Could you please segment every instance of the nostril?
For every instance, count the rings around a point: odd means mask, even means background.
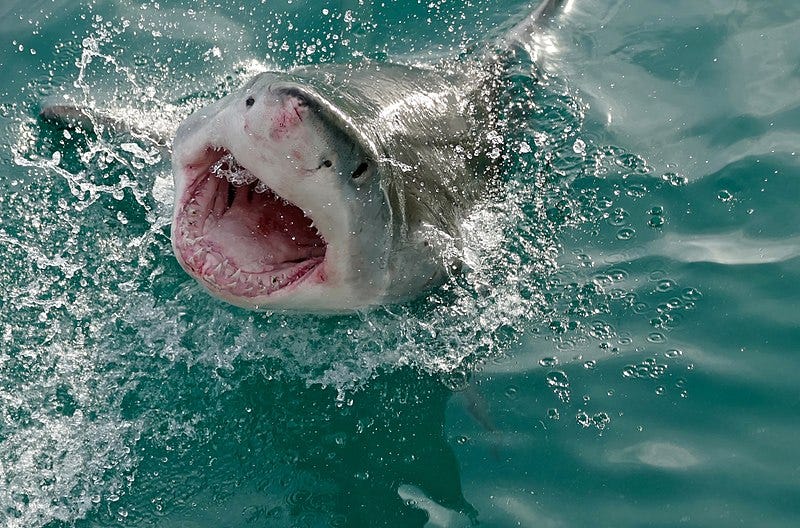
[[[246,106],[248,107],[252,107],[255,101],[254,102],[254,97],[250,96],[246,99]]]

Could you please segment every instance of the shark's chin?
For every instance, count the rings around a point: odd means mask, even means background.
[[[328,244],[313,224],[313,219],[299,207],[280,196],[239,163],[227,149],[208,145],[181,168],[186,184],[177,200],[173,224],[173,245],[179,261],[186,271],[213,293],[236,305],[252,308],[262,303],[269,304],[270,298],[288,293],[302,283],[311,282],[319,283],[325,280],[324,268]]]

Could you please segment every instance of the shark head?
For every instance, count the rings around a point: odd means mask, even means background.
[[[266,73],[257,76],[241,89],[191,115],[179,128],[173,145],[173,167],[176,195],[172,228],[172,247],[181,266],[213,295],[238,306],[251,309],[290,309],[308,311],[336,311],[349,310],[382,302],[390,279],[388,270],[393,234],[391,205],[381,181],[375,148],[318,93],[282,74]]]

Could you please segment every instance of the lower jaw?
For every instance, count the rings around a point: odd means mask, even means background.
[[[311,258],[307,260],[264,273],[251,273],[242,271],[229,266],[223,270],[218,267],[211,269],[207,259],[205,264],[198,266],[189,258],[184,258],[182,254],[182,263],[187,272],[202,283],[213,293],[227,299],[238,298],[249,300],[260,298],[266,298],[288,292],[296,287],[301,283],[308,281],[315,272],[320,271],[324,263],[324,257]]]
[[[320,283],[324,279],[324,268],[325,256],[311,257],[298,262],[276,264],[270,271],[256,272],[243,271],[228,258],[213,247],[202,242],[203,234],[198,234],[196,238],[192,238],[191,228],[185,224],[188,220],[176,218],[173,223],[173,249],[177,259],[186,272],[204,286],[213,294],[235,304],[243,304],[235,300],[240,299],[246,304],[251,304],[253,299],[280,295],[293,289],[301,283],[308,282],[315,275]]]

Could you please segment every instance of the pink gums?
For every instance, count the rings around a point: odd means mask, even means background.
[[[270,190],[255,192],[256,184],[236,186],[225,179],[211,174],[208,168],[227,154],[225,150],[209,148],[196,160],[186,166],[187,173],[194,178],[182,200],[182,205],[174,226],[176,231],[175,246],[180,259],[188,272],[204,282],[209,288],[226,297],[250,298],[268,295],[291,287],[302,281],[320,283],[325,281],[324,261],[327,245],[302,210],[281,198]],[[235,163],[227,168],[238,167]]]

